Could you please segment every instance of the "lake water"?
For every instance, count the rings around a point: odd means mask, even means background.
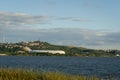
[[[111,80],[120,80],[120,58],[118,57],[67,57],[51,56],[0,56],[0,67],[8,67],[19,68],[17,67],[21,68],[34,69],[48,71],[58,71],[71,74],[84,75],[89,76],[93,75],[101,77],[105,79],[106,80],[105,78],[111,78]]]

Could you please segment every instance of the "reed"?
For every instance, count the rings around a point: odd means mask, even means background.
[[[89,77],[84,76],[72,75],[59,72],[48,72],[36,71],[30,70],[18,69],[6,68],[8,69],[4,68],[0,68],[0,80],[101,80],[98,78],[93,76]]]

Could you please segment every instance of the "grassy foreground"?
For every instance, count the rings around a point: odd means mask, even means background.
[[[7,68],[9,69],[4,68],[0,68],[0,80],[101,80],[98,78],[93,76],[91,77],[80,76],[74,75],[70,75],[58,72],[42,72],[38,71],[40,72],[36,71],[28,70],[17,69]]]

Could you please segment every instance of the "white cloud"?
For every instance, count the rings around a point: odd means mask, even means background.
[[[67,20],[69,23],[69,21],[72,22],[70,21],[77,22],[92,22],[95,20],[84,19],[73,17],[64,17],[50,16],[36,15],[32,15],[24,13],[13,13],[0,11],[0,27],[1,31],[3,29],[19,29],[23,28],[21,29],[28,28],[32,28],[30,27],[34,28],[32,27],[42,24],[48,24],[52,23],[51,24],[55,22],[53,21],[59,20],[57,21],[61,20],[64,21],[62,20]]]
[[[53,19],[56,20],[56,17],[44,16],[36,16],[23,13],[14,13],[4,12],[0,12],[0,41],[2,42],[3,33],[5,33],[6,39],[9,42],[29,41],[30,40],[40,40],[49,42],[55,44],[67,45],[74,46],[89,47],[100,48],[104,46],[104,49],[106,47],[120,48],[120,47],[118,47],[120,44],[120,31],[116,32],[115,31],[113,32],[109,31],[97,30],[84,29],[78,28],[38,28],[32,28],[37,24],[48,24],[49,20]],[[64,16],[63,20],[65,19],[70,20],[68,19],[72,20],[75,18],[65,18]]]
[[[99,33],[101,32],[98,33],[95,35],[101,37],[99,36],[103,37],[101,36],[106,36],[106,33]]]
[[[94,22],[96,21],[92,19],[88,19],[76,17],[55,17],[57,21],[58,20],[64,20],[77,22]]]
[[[49,29],[27,29],[21,30],[23,29],[9,31],[9,30],[7,31],[6,36],[7,41],[23,41],[36,40],[40,40],[49,42],[54,44],[65,45],[85,47],[87,47],[100,48],[104,46],[104,48],[110,47],[117,48],[118,50],[120,43],[120,32],[109,32],[94,30],[85,29],[75,28],[77,29],[73,28],[51,28]],[[104,32],[104,36],[103,34]]]
[[[0,12],[0,26],[1,24],[0,29],[4,29],[2,28],[6,29],[17,28],[15,29],[22,27],[20,28],[27,26],[27,25],[31,26],[29,25],[42,24],[47,24],[48,22],[48,16],[34,16],[29,14],[21,13],[16,13],[4,12]]]

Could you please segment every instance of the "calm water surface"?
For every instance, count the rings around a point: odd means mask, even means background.
[[[47,56],[38,56],[34,57],[36,56],[31,57],[29,56],[30,57],[24,56],[0,56],[0,67],[6,67],[23,68],[38,69],[38,70],[40,69],[46,71],[59,71],[71,74],[84,75],[88,76],[89,75],[93,75],[105,78],[111,78],[111,80],[120,80],[120,58],[118,57],[112,57],[108,58],[100,57],[63,57]]]

